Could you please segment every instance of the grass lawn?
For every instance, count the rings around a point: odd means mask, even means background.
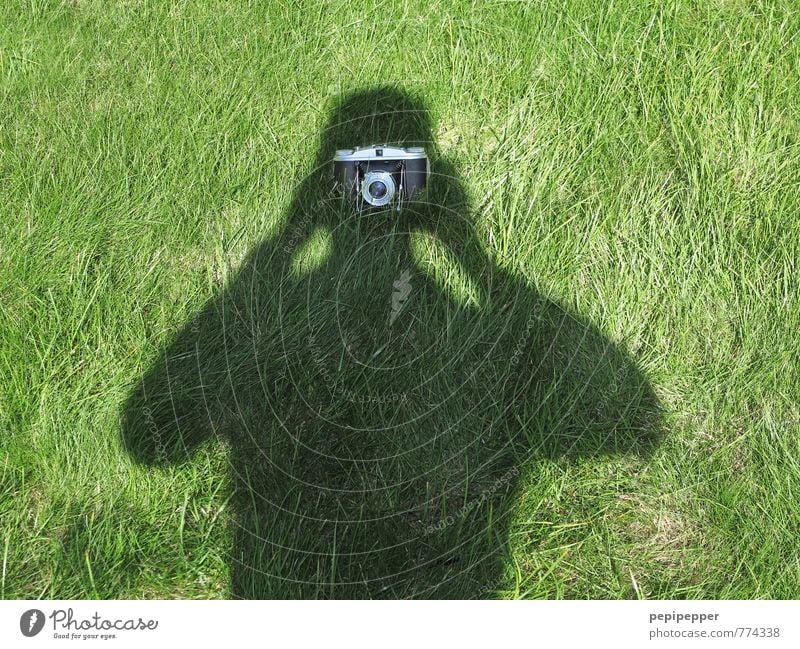
[[[206,2],[9,0],[0,11],[0,598],[446,597],[483,598],[794,598],[800,596],[800,254],[800,7],[793,1],[642,2],[638,1]],[[357,215],[327,195],[330,157],[336,147],[383,140],[426,145],[433,170],[426,199],[403,213]]]

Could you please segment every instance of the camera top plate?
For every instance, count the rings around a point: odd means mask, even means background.
[[[354,162],[380,159],[401,160],[423,159],[427,157],[423,147],[407,147],[403,148],[386,145],[373,145],[366,147],[357,147],[353,149],[338,149],[334,157],[334,161],[339,162],[343,161],[348,162]]]

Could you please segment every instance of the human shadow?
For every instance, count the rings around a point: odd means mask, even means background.
[[[629,355],[578,315],[539,294],[531,283],[501,268],[486,253],[457,173],[436,148],[428,114],[419,100],[396,88],[378,87],[337,98],[311,171],[299,184],[280,231],[251,252],[232,281],[189,322],[135,387],[123,409],[123,443],[137,461],[153,465],[183,462],[202,442],[228,440],[232,489],[231,595],[244,598],[486,598],[502,585],[510,521],[520,496],[520,482],[531,461],[625,453],[646,456],[658,440],[659,406],[652,389]],[[330,192],[334,149],[382,142],[425,146],[431,159],[431,179],[423,199],[403,209],[360,213]]]

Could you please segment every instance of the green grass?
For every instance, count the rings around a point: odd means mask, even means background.
[[[800,597],[800,434],[798,255],[800,248],[800,12],[794,2],[326,2],[12,2],[0,8],[0,598],[274,597],[787,598]],[[357,217],[324,197],[326,162],[334,146],[379,138],[426,143],[434,161],[428,200],[397,219]],[[389,324],[393,284],[411,269],[409,305]],[[403,108],[414,110],[342,125],[344,119]]]

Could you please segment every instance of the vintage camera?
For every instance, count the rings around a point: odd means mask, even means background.
[[[399,211],[404,203],[418,195],[426,187],[429,173],[428,159],[423,147],[411,147],[401,148],[383,145],[337,150],[334,159],[334,179],[338,189],[354,199],[358,210],[393,206]]]

